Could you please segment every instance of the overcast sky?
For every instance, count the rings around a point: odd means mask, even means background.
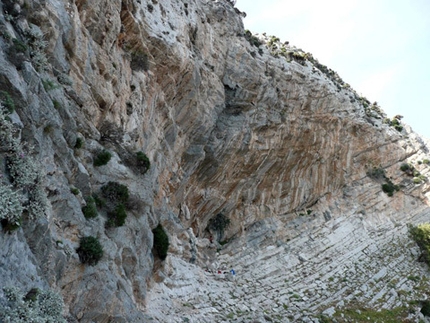
[[[255,33],[265,32],[269,35],[274,35],[305,51],[309,52],[323,64],[336,71],[344,81],[348,83],[360,94],[364,95],[372,102],[377,101],[390,118],[398,113],[404,116],[403,121],[411,125],[414,130],[425,137],[430,138],[430,0],[308,0],[304,1],[268,0],[263,1],[237,0],[236,7],[248,14],[244,21],[245,28]]]

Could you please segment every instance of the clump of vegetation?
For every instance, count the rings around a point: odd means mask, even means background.
[[[400,171],[401,169],[404,173],[405,172],[409,171],[413,169],[413,165],[412,167],[411,165],[407,163],[403,163],[400,167]]]
[[[98,195],[99,194],[93,193],[92,196],[94,200],[97,207],[101,208],[105,206],[106,204],[105,200]]]
[[[56,100],[52,100],[53,105],[56,110],[57,108],[57,110],[61,108],[62,106],[60,102]]]
[[[161,260],[165,260],[167,256],[169,244],[169,240],[167,235],[162,225],[158,223],[158,226],[154,229],[152,231],[154,238],[153,248],[154,248],[156,254]]]
[[[399,191],[400,187],[399,186],[394,184],[386,175],[386,171],[380,166],[378,167],[374,167],[371,169],[367,171],[367,175],[371,178],[378,181],[385,181],[381,185],[383,192],[387,194],[389,197],[393,196],[395,191]]]
[[[430,162],[430,160],[429,159],[425,159],[421,162],[424,164],[428,165]]]
[[[89,219],[97,217],[98,215],[96,204],[94,198],[91,196],[90,196],[86,198],[86,204],[82,209],[82,211],[86,219]]]
[[[21,196],[21,193],[12,189],[12,187],[4,184],[0,182],[0,205],[2,206],[0,209],[0,218],[2,226],[4,230],[9,232],[13,231],[17,229],[21,226],[21,219],[22,213],[24,209],[20,200]]]
[[[415,169],[413,165],[407,163],[403,163],[400,167],[400,171],[401,170],[407,174],[409,176],[414,177],[413,182],[416,184],[418,184],[422,182],[427,180],[428,179],[417,170]]]
[[[101,187],[101,192],[104,198],[106,198],[108,201],[120,203],[125,205],[127,202],[129,198],[129,191],[127,187],[127,186],[120,184],[116,182],[109,181],[108,183]]]
[[[103,150],[99,152],[98,152],[97,156],[94,158],[93,165],[97,167],[105,165],[109,162],[112,156],[112,154],[107,150]]]
[[[145,171],[142,173],[145,173],[150,167],[150,163],[149,159],[144,152],[140,151],[136,153],[136,157],[138,165],[138,166],[143,167],[141,168]]]
[[[416,226],[409,226],[409,231],[410,235],[420,248],[422,253],[420,257],[420,260],[426,262],[429,266],[430,264],[430,223],[423,223]]]
[[[214,231],[219,233],[219,237],[221,238],[224,234],[225,229],[230,225],[230,219],[222,213],[218,213],[215,217],[211,218],[207,227],[209,231]]]
[[[42,185],[42,169],[39,163],[31,156],[32,148],[19,140],[15,134],[16,130],[3,106],[0,103],[0,145],[6,156],[6,163],[8,174],[12,183],[8,188],[3,188],[3,196],[4,200],[9,194],[10,198],[21,204],[23,210],[27,210],[29,219],[45,216],[48,203],[46,195]],[[1,218],[4,229],[6,227],[8,231],[18,228],[21,222],[21,214],[16,212],[12,219],[10,212],[7,218]],[[5,208],[4,213],[9,208]],[[9,206],[16,205],[11,203]],[[0,185],[6,185],[2,183]]]
[[[15,111],[15,104],[11,96],[8,92],[4,91],[0,91],[0,101],[3,106],[7,109],[9,113],[13,113],[11,112]]]
[[[397,131],[401,132],[403,129],[403,125],[402,127],[401,122],[400,120],[404,117],[400,115],[397,115],[391,119],[387,118],[384,119],[384,123],[388,124],[389,126],[394,127]]]
[[[78,188],[74,187],[73,186],[70,190],[73,195],[79,195],[80,192]]]
[[[361,307],[354,306],[350,308],[344,308],[336,311],[334,315],[333,315],[337,322],[341,323],[352,322],[375,322],[394,323],[403,322],[407,318],[409,314],[409,310],[406,306],[402,306],[391,309],[382,309],[378,310]]]
[[[35,288],[31,289],[25,296],[18,288],[2,288],[6,299],[6,304],[0,304],[0,321],[3,322],[15,323],[26,322],[47,322],[66,323],[66,321],[62,315],[64,304],[61,296],[51,291],[46,291]]]
[[[98,239],[92,236],[88,236],[80,239],[80,245],[77,250],[80,260],[83,264],[87,264],[93,266],[99,262],[103,256],[103,248]]]
[[[84,140],[82,138],[78,137],[77,136],[74,147],[76,149],[80,149],[82,148],[84,144]]]
[[[422,307],[420,311],[424,316],[429,317],[430,315],[430,300],[426,300],[422,302]]]
[[[399,186],[394,184],[391,180],[387,179],[386,178],[386,183],[382,184],[382,188],[383,192],[385,192],[389,197],[393,196],[394,192],[400,190],[400,188]]]
[[[54,82],[48,79],[44,79],[46,80],[42,80],[43,88],[44,86],[45,91],[50,91],[58,88],[58,85]]]
[[[246,40],[252,45],[256,47],[260,47],[262,44],[262,43],[259,38],[255,36],[248,30],[246,30],[244,35]]]
[[[125,206],[129,200],[129,192],[127,186],[114,182],[109,181],[106,185],[101,187],[101,192],[106,202],[104,203],[108,209],[108,220],[106,224],[107,227],[118,227],[124,225],[127,214],[125,208]]]
[[[127,215],[124,204],[119,204],[114,208],[115,209],[107,214],[109,218],[107,222],[107,227],[119,227],[123,225],[124,225]]]

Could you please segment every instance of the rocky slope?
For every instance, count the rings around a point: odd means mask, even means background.
[[[176,322],[322,321],[321,313],[331,317],[358,307],[374,309],[408,308],[409,321],[419,320],[420,300],[426,299],[427,282],[425,266],[417,261],[418,251],[407,235],[406,224],[426,222],[429,214],[427,203],[428,144],[397,118],[387,120],[379,106],[358,95],[337,74],[303,51],[266,35],[256,37],[243,29],[242,13],[228,1],[84,0],[6,0],[1,3],[0,82],[2,105],[12,111],[2,121],[2,184],[22,193],[24,212],[21,229],[0,233],[0,272],[2,287],[15,286],[27,291],[34,287],[59,291],[65,302],[64,314],[70,322]],[[103,206],[95,219],[86,219],[82,211],[92,193],[100,194],[107,182],[117,182],[128,187],[130,194],[124,226],[105,227],[110,214]],[[30,206],[34,195],[28,186],[20,187],[10,168],[11,155],[19,150],[41,163],[37,183],[47,197],[41,216],[33,216]],[[104,257],[93,267],[81,263],[77,251],[81,237],[96,236],[104,247]],[[171,241],[166,261],[154,257],[152,230],[161,222]],[[94,159],[104,149],[113,155],[107,165],[94,166]],[[136,152],[145,152],[151,164],[148,171],[134,159]],[[220,213],[231,222],[225,229],[211,225]],[[236,270],[235,278],[208,272],[223,268]],[[381,184],[399,185],[391,198],[381,190]],[[410,162],[421,175],[400,171],[400,165]],[[13,136],[19,138],[16,150],[10,149]],[[9,123],[15,126],[14,136],[10,133]],[[34,146],[33,151],[24,147],[27,142]]]

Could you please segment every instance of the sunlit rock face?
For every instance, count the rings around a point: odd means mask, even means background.
[[[357,94],[332,71],[301,50],[264,35],[257,37],[245,32],[242,21],[243,14],[228,1],[171,1],[27,0],[2,4],[0,51],[0,90],[8,92],[17,106],[10,117],[23,141],[35,146],[33,156],[43,164],[44,182],[49,201],[47,217],[32,221],[24,218],[22,230],[0,234],[0,271],[3,286],[51,288],[62,294],[66,305],[64,313],[70,322],[261,322],[316,322],[320,314],[336,317],[336,311],[357,306],[374,309],[410,306],[410,320],[421,318],[419,311],[427,286],[424,265],[416,261],[420,253],[407,234],[407,223],[427,222],[428,164],[421,162],[429,157],[427,142],[405,125],[399,131],[393,128],[380,108]],[[119,228],[105,227],[109,214],[101,206],[98,218],[87,220],[81,211],[89,197],[110,181],[127,185],[130,195],[125,224]],[[104,248],[103,259],[95,266],[82,265],[76,252],[81,236],[97,236]],[[152,229],[161,222],[171,240],[166,261],[154,257]],[[132,159],[140,150],[148,156],[151,166],[146,173]],[[95,167],[93,160],[101,150],[111,151],[112,158],[105,166]],[[40,46],[37,56],[28,31],[42,33],[47,46]],[[411,163],[422,176],[420,182],[399,169],[402,163]],[[28,44],[29,50],[13,54],[13,37]],[[400,187],[391,197],[382,191],[381,185],[390,182]],[[7,178],[5,149],[0,151],[3,178]],[[227,221],[223,227],[213,225],[220,214]],[[375,169],[385,170],[386,177],[371,175]],[[77,138],[84,144],[78,149]]]

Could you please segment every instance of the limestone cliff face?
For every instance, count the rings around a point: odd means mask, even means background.
[[[36,221],[24,220],[22,228],[11,234],[0,234],[1,274],[3,286],[51,288],[61,293],[66,303],[65,314],[70,322],[147,322],[151,317],[160,322],[183,322],[178,313],[187,313],[184,319],[198,322],[227,320],[225,307],[198,293],[197,281],[209,288],[228,291],[231,285],[208,278],[198,268],[214,267],[222,263],[246,270],[250,277],[244,284],[253,286],[251,262],[258,267],[266,261],[265,248],[277,245],[272,260],[274,264],[290,263],[290,272],[299,272],[295,266],[342,244],[342,237],[357,232],[349,247],[364,250],[372,243],[383,245],[386,241],[366,239],[369,230],[397,223],[389,229],[404,235],[406,223],[426,220],[428,185],[424,180],[416,183],[398,168],[405,162],[412,162],[423,175],[429,172],[426,164],[415,164],[427,157],[428,144],[407,126],[400,132],[382,121],[386,117],[378,106],[363,99],[331,71],[304,52],[260,35],[261,47],[254,46],[257,39],[244,32],[241,12],[228,1],[84,0],[11,1],[3,1],[1,17],[0,90],[8,93],[17,106],[10,119],[19,127],[21,138],[35,146],[35,157],[42,162],[46,175],[44,184],[49,198],[48,216]],[[124,227],[105,229],[106,215],[102,214],[94,220],[86,220],[81,211],[87,198],[111,180],[128,186],[133,200]],[[76,252],[81,236],[96,235],[104,246],[104,258],[94,267],[82,265]],[[165,262],[155,261],[151,250],[154,239],[150,230],[162,222],[170,238],[169,256]],[[367,176],[374,167],[385,169],[392,182],[400,185],[400,191],[389,197],[380,189],[384,179]],[[138,151],[144,151],[152,164],[149,171],[142,175],[128,160]],[[221,213],[231,220],[224,233],[207,231],[209,220]],[[93,166],[94,156],[104,148],[114,154],[107,166]],[[184,302],[172,300],[191,292],[200,297],[193,298],[194,310],[183,309]],[[329,254],[341,264],[343,255],[349,259],[351,249],[345,247]],[[218,254],[208,239],[212,233],[218,241],[230,241]],[[313,309],[323,311],[344,293],[333,297],[318,295],[327,302]],[[26,42],[28,48],[21,52],[15,47],[18,42]],[[45,45],[36,47],[37,34],[43,35]],[[257,317],[259,308],[248,308],[251,317]],[[322,265],[318,269],[323,277],[330,270]],[[81,149],[75,148],[77,137],[85,143]],[[71,186],[80,189],[78,196],[71,193]],[[181,288],[181,281],[187,282],[191,289]],[[313,238],[312,251],[305,236]],[[250,248],[254,253],[256,264],[250,259]],[[210,304],[201,311],[198,303]],[[409,268],[416,268],[411,256]]]

